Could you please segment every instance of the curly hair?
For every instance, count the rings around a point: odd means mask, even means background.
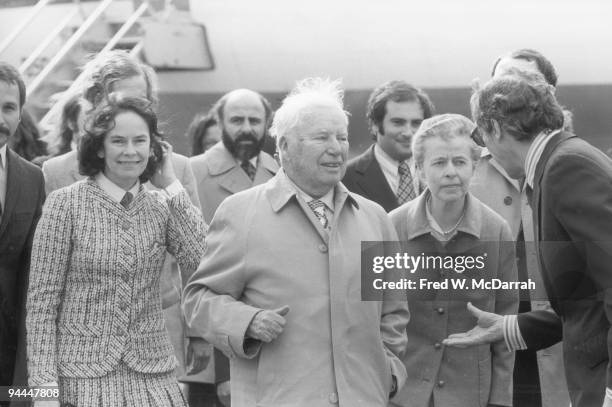
[[[87,63],[83,69],[87,78],[82,92],[84,99],[88,101],[95,107],[99,104],[112,93],[112,87],[115,82],[137,76],[143,77],[146,83],[146,98],[155,105],[157,104],[157,90],[155,74],[152,68],[140,62],[123,50],[113,50],[99,56]]]
[[[531,140],[544,131],[552,131],[562,127],[564,119],[562,109],[554,95],[554,87],[546,82],[543,76],[539,73],[527,72],[516,69],[510,69],[507,73],[497,78],[491,79],[480,88],[474,90],[471,99],[471,107],[473,120],[480,127],[484,128],[487,132],[491,132],[493,127],[493,121],[499,122],[500,127],[514,137],[517,141]]]
[[[381,129],[384,118],[386,114],[386,105],[389,100],[398,103],[403,102],[418,101],[423,111],[424,119],[432,117],[435,113],[435,106],[425,92],[420,89],[413,86],[404,81],[398,80],[393,80],[385,83],[376,88],[371,94],[368,99],[366,116],[368,121],[371,136],[376,142],[377,133],[377,129]]]
[[[80,148],[78,149],[79,171],[82,175],[92,177],[103,171],[105,167],[105,159],[100,157],[99,153],[104,147],[104,140],[116,125],[115,120],[118,114],[125,112],[133,112],[143,119],[147,125],[150,135],[150,146],[152,153],[149,158],[146,168],[139,178],[141,183],[147,182],[153,175],[158,168],[161,158],[161,146],[159,142],[163,140],[163,136],[158,129],[157,117],[149,100],[141,98],[119,97],[112,94],[107,103],[101,105],[92,113],[85,125],[85,131],[80,141]]]

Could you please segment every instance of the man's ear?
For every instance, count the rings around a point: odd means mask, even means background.
[[[500,124],[495,120],[493,118],[491,121],[492,124],[493,134],[492,134],[496,141],[500,141],[502,137],[502,132]]]
[[[286,136],[279,136],[278,144],[278,148],[280,152],[286,153],[288,146]]]

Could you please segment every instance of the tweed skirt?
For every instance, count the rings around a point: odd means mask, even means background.
[[[69,403],[76,407],[130,407],[134,406],[169,407],[187,407],[187,403],[180,389],[174,372],[160,373],[143,373],[135,371],[122,362],[116,368],[105,376],[93,378],[85,378],[59,377],[60,404]]]

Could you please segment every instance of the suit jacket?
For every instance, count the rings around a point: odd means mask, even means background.
[[[39,168],[23,159],[7,147],[6,157],[7,181],[5,203],[0,223],[0,386],[26,385],[27,379],[25,365],[25,332],[24,317],[25,294],[28,282],[29,262],[35,228],[45,198],[43,177]]]
[[[512,406],[512,378],[514,362],[514,355],[506,350],[505,344],[482,345],[468,349],[444,348],[440,343],[448,335],[469,330],[474,325],[474,319],[466,309],[466,303],[470,301],[482,309],[504,315],[518,312],[518,290],[495,290],[473,289],[464,291],[441,289],[430,293],[407,291],[408,300],[412,318],[407,328],[408,344],[403,361],[408,372],[407,384],[392,401],[391,406],[408,407],[428,407],[431,397],[435,406],[453,407],[499,405]],[[390,217],[404,246],[403,252],[415,255],[424,252],[445,256],[449,254],[487,253],[485,267],[472,273],[467,271],[461,277],[478,280],[495,278],[505,281],[516,281],[517,275],[514,246],[509,228],[503,218],[471,195],[467,196],[465,214],[457,229],[457,234],[443,247],[432,234],[426,215],[426,202],[429,195],[427,191],[418,197],[390,213]],[[414,282],[423,277],[441,280],[445,278],[437,271],[426,270],[412,274]]]
[[[363,153],[349,161],[345,175],[342,181],[345,186],[352,192],[359,194],[379,204],[388,212],[398,207],[399,205],[396,194],[391,189],[374,154],[374,145],[373,145]],[[414,187],[417,194],[420,189],[420,184],[413,167],[411,168],[413,179]]]
[[[528,278],[535,282],[536,289],[530,292],[531,304],[531,310],[542,311],[537,319],[536,323],[542,323],[547,320],[553,320],[552,329],[557,329],[560,336],[549,345],[536,353],[543,407],[568,406],[570,402],[563,366],[562,344],[556,342],[560,339],[561,325],[550,305],[539,268],[534,241],[534,234],[532,214],[525,189],[521,189],[517,180],[510,178],[503,168],[488,151],[484,149],[471,181],[470,191],[481,201],[503,217],[511,227],[513,239],[516,240],[522,223],[525,243],[526,266]],[[525,327],[525,331],[529,332],[529,328]],[[546,338],[545,335],[538,338]]]
[[[212,343],[230,357],[232,407],[275,406],[309,407],[337,403],[341,406],[385,406],[394,373],[400,387],[407,376],[400,357],[406,344],[405,327],[408,320],[408,308],[404,301],[361,301],[361,241],[393,241],[398,238],[384,210],[375,203],[350,193],[340,184],[336,185],[334,215],[329,237],[306,203],[299,198],[282,170],[269,182],[233,195],[221,203],[210,226],[204,258],[184,291],[184,309],[190,329]],[[245,332],[254,315],[262,309],[275,309],[285,305],[290,307],[282,334],[269,344],[245,339]]]
[[[34,237],[31,279],[27,300],[28,360],[30,385],[38,385],[64,377],[84,378],[99,377],[113,371],[120,361],[137,371],[148,374],[168,372],[176,368],[176,359],[164,324],[159,292],[159,277],[167,251],[172,253],[180,263],[181,269],[190,274],[196,268],[204,248],[205,226],[199,210],[191,204],[185,190],[167,200],[158,192],[141,189],[127,209],[113,199],[91,178],[50,193]]]
[[[168,255],[165,259],[161,277],[160,288],[162,299],[162,304],[172,343],[176,351],[176,356],[179,361],[179,367],[176,373],[181,375],[184,370],[184,343],[185,339],[183,318],[180,309],[180,297],[183,286],[182,281],[186,281],[188,276],[182,276],[176,261],[172,256]],[[77,151],[73,150],[65,154],[51,158],[43,163],[42,169],[45,179],[45,187],[47,194],[57,189],[65,187],[85,178],[79,172]],[[175,174],[187,192],[192,203],[199,208],[200,206],[194,177],[190,167],[188,158],[174,152],[172,156]],[[144,186],[151,190],[157,189],[149,182]]]
[[[562,132],[549,141],[536,168],[532,198],[533,218],[538,255],[545,286],[553,308],[560,317],[563,325],[563,345],[566,373],[572,405],[576,407],[602,405],[606,387],[612,388],[612,368],[609,364],[609,356],[612,351],[612,335],[609,330],[612,320],[612,274],[610,270],[612,259],[612,162],[604,153],[570,133]],[[551,315],[544,316],[540,313],[527,314],[518,320],[524,338],[529,346],[542,344],[541,336],[553,340],[559,336]],[[538,318],[548,322],[540,325],[529,323]],[[526,330],[527,326],[535,329],[531,331]]]
[[[190,158],[191,165],[195,178],[203,215],[206,222],[210,223],[217,208],[224,199],[233,194],[263,183],[273,177],[279,169],[275,160],[268,154],[262,151],[259,155],[255,177],[252,182],[222,142],[216,144],[204,153]]]

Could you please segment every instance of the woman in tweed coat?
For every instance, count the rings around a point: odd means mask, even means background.
[[[144,99],[113,99],[93,113],[79,150],[79,170],[90,178],[49,194],[35,234],[27,308],[28,369],[30,386],[59,385],[59,401],[39,402],[35,405],[59,406],[59,402],[85,407],[148,406],[186,406],[173,372],[177,364],[164,322],[161,305],[159,280],[166,249],[175,256],[187,274],[194,271],[203,252],[206,226],[200,213],[190,202],[188,195],[176,179],[170,159],[171,147],[160,139],[155,115]],[[145,191],[142,185],[148,179],[163,192]]]

